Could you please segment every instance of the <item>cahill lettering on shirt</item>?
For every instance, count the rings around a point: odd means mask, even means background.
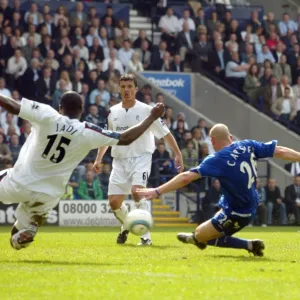
[[[239,155],[247,153],[252,153],[254,151],[253,147],[249,146],[248,147],[244,146],[241,146],[236,149],[234,149],[230,155],[234,160],[233,161],[229,160],[227,162],[228,165],[231,166],[235,166],[237,162],[238,158],[239,160]]]

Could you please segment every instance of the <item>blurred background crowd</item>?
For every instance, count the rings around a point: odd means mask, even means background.
[[[145,1],[144,5],[135,4],[141,15],[154,14],[153,25],[156,31],[161,33],[157,43],[141,29],[137,38],[133,39],[126,21],[115,16],[113,4],[119,1],[104,1],[107,5],[105,11],[100,12],[92,5],[86,6],[84,2],[74,2],[70,9],[58,4],[54,10],[48,2],[41,1],[24,3],[19,0],[0,0],[0,93],[19,101],[23,97],[47,104],[57,110],[63,93],[72,89],[81,95],[85,110],[81,121],[87,121],[105,128],[110,107],[121,101],[118,86],[120,76],[126,72],[141,72],[147,70],[178,72],[189,71],[200,72],[225,84],[229,84],[232,92],[245,99],[253,105],[284,124],[300,125],[300,18],[294,20],[286,13],[276,17],[271,11],[264,16],[259,11],[253,10],[249,19],[238,20],[231,15],[232,0],[176,1],[185,7],[178,14],[166,1]],[[285,191],[280,191],[276,185],[276,180],[271,177],[265,187],[257,183],[261,199],[257,222],[261,225],[292,222],[300,223],[300,177],[295,176],[295,185],[287,187]],[[189,124],[183,112],[174,116],[171,106],[167,108],[163,119],[174,135],[182,152],[185,170],[195,166],[213,151],[208,136],[209,130],[204,119],[200,119],[197,124]],[[66,189],[64,199],[106,199],[112,159],[108,151],[104,159],[100,175],[95,175],[91,169],[97,152],[93,150],[74,172]],[[31,131],[31,124],[2,110],[0,116],[0,170],[13,166],[23,145]],[[166,181],[175,174],[172,151],[161,141],[157,141],[157,148],[153,155],[153,164],[149,185],[156,185]],[[209,216],[213,213],[220,195],[220,186],[217,180],[202,180],[198,183],[206,193],[203,202],[203,208]],[[151,94],[151,85],[145,85],[137,92],[137,99],[150,105],[164,101],[164,94]],[[300,164],[290,164],[286,167],[294,176],[300,173]]]

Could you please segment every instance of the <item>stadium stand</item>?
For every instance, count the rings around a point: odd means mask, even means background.
[[[84,1],[80,2],[58,1],[1,1],[0,14],[0,93],[18,100],[23,96],[48,104],[57,109],[62,95],[65,91],[74,90],[82,95],[85,111],[82,119],[105,127],[109,107],[121,101],[118,89],[118,78],[125,72],[140,72],[147,70],[179,72],[188,71],[198,72],[218,83],[247,103],[299,134],[300,130],[300,31],[299,20],[292,20],[288,14],[276,16],[270,12],[265,12],[263,6],[250,6],[247,1],[222,0],[212,1],[141,1],[108,1],[100,2]],[[163,119],[173,133],[183,153],[186,169],[199,162],[209,154],[208,130],[203,119],[197,124],[189,124],[182,113],[175,116],[169,106]],[[105,156],[102,173],[96,177],[92,172],[92,163],[96,154],[93,150],[74,172],[63,199],[91,198],[100,200],[106,198],[112,159],[109,154]],[[0,170],[11,166],[16,160],[20,149],[30,133],[30,124],[1,111],[0,124]],[[173,154],[158,140],[158,146],[153,156],[152,176],[149,182],[154,185],[164,182],[176,172],[172,159]],[[203,206],[207,216],[213,212],[218,194],[218,182],[199,183],[206,193]],[[270,205],[275,202],[266,196],[263,204],[268,212],[268,223],[272,222],[272,211],[281,224],[285,222],[282,212],[283,208]],[[137,98],[151,105],[160,100],[161,94],[153,99],[147,85],[139,91]],[[287,211],[283,211],[285,216],[291,211],[298,216],[291,200]],[[267,224],[262,213],[259,217],[260,224]],[[270,191],[270,183],[265,189]]]

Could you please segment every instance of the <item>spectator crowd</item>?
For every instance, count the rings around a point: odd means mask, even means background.
[[[283,13],[280,20],[276,20],[275,15],[271,12],[267,13],[264,19],[257,10],[252,10],[249,20],[233,18],[228,1],[217,1],[219,10],[207,10],[199,4],[197,9],[190,7],[185,8],[180,19],[175,15],[172,7],[167,8],[165,15],[161,16],[158,25],[161,32],[160,50],[162,51],[166,48],[167,52],[164,56],[164,66],[163,70],[167,71],[171,59],[169,53],[174,54],[173,62],[177,59],[181,65],[190,66],[193,71],[200,72],[207,72],[215,78],[229,85],[237,95],[246,95],[250,103],[256,106],[275,118],[300,126],[300,17],[294,21],[288,13]],[[207,4],[208,1],[200,1]]]
[[[276,22],[273,14],[269,13],[265,21],[260,20],[257,12],[253,10],[250,21],[242,28],[224,4],[219,0],[216,11],[207,16],[200,3],[196,9],[188,8],[184,9],[181,19],[175,16],[172,7],[164,9],[157,26],[161,32],[161,39],[158,45],[153,45],[145,31],[140,30],[137,40],[131,38],[128,26],[122,19],[116,19],[112,5],[108,5],[104,16],[100,16],[96,8],[91,5],[87,10],[81,1],[74,3],[74,8],[69,11],[62,5],[53,12],[47,3],[32,2],[28,10],[23,11],[20,0],[1,0],[0,5],[0,93],[18,101],[24,97],[47,104],[58,110],[60,99],[63,93],[70,90],[78,92],[82,97],[84,108],[83,120],[105,128],[110,107],[120,102],[119,79],[124,72],[140,72],[146,70],[181,72],[189,66],[196,71],[206,70],[223,80],[229,82],[239,91],[244,91],[254,104],[263,98],[263,104],[281,118],[300,123],[300,67],[299,46],[300,30],[297,21],[292,20],[285,13],[280,22]],[[212,152],[205,120],[201,119],[197,124],[189,124],[182,112],[174,116],[172,107],[167,107],[163,120],[172,132],[182,152],[185,170],[196,165]],[[62,199],[106,199],[112,159],[109,153],[104,157],[101,173],[95,176],[92,169],[96,154],[93,150],[73,173]],[[287,217],[291,211],[295,217],[295,221],[299,223],[300,177],[296,177],[294,188],[290,187],[290,193],[282,198],[271,178],[263,189],[258,219],[261,224],[271,224],[273,217],[283,224],[287,223]],[[14,166],[20,150],[31,132],[31,124],[1,109],[0,118],[0,170]],[[157,141],[157,148],[153,154],[152,175],[149,182],[154,185],[167,181],[176,171],[173,164],[173,152],[161,141]],[[205,198],[203,209],[213,214],[217,200],[220,195],[218,181],[214,180],[210,182],[199,182],[208,192]],[[154,98],[150,85],[144,85],[137,94],[137,99],[151,105],[164,101],[164,96],[158,93]]]
[[[172,71],[180,71],[189,66],[193,71],[210,73],[214,78],[219,80],[230,86],[232,91],[238,95],[244,97],[252,104],[259,107],[263,111],[275,118],[294,125],[300,127],[300,29],[300,17],[293,21],[288,13],[283,13],[279,21],[271,11],[264,16],[260,11],[253,10],[249,19],[234,19],[231,11],[232,7],[231,2],[226,0],[214,1],[189,1],[189,6],[182,6],[181,16],[172,7],[158,8],[162,15],[156,24],[161,32],[161,41],[159,45],[160,56],[163,60],[162,65],[154,58],[151,68],[155,70]],[[211,3],[215,4],[211,10]],[[153,57],[158,53],[152,53]]]
[[[118,83],[120,76],[125,72],[155,69],[169,71],[183,71],[179,55],[174,54],[172,58],[167,50],[167,45],[164,41],[158,46],[153,45],[142,29],[137,40],[132,40],[127,24],[122,19],[116,19],[112,6],[107,5],[105,15],[100,17],[95,7],[86,8],[82,2],[74,3],[74,7],[69,11],[62,5],[53,12],[47,3],[32,2],[27,11],[23,10],[21,0],[8,1],[2,0],[0,4],[0,93],[18,101],[23,97],[47,104],[58,110],[61,96],[65,92],[71,90],[76,91],[81,95],[84,106],[82,121],[90,122],[102,127],[106,126],[108,113],[111,106],[119,102],[120,98]],[[66,189],[63,199],[107,199],[107,189],[112,160],[109,154],[105,156],[101,173],[98,177],[91,171],[96,152],[92,151],[75,171]],[[17,159],[20,149],[27,139],[31,131],[31,124],[2,110],[0,116],[0,170],[13,166]],[[188,139],[194,145],[192,150],[193,164],[208,153],[203,142],[207,139],[207,130],[202,130],[204,119],[199,123],[200,129],[190,128],[183,113],[179,114],[175,120],[170,106],[165,117],[165,121],[174,134],[180,146],[184,149]],[[153,155],[160,162],[152,168],[157,178],[164,174],[166,180],[174,170],[171,153],[166,149],[164,144],[160,144]],[[152,106],[157,102],[164,102],[164,96],[160,93],[152,100],[151,87],[146,85],[139,92],[136,98]],[[184,155],[189,160],[191,150],[187,148]],[[190,166],[192,162],[186,162],[186,167]]]

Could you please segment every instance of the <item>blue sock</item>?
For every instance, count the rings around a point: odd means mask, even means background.
[[[229,236],[225,236],[217,239],[211,240],[210,240],[206,243],[211,246],[230,248],[243,249],[249,250],[248,249],[248,240],[233,237]]]

